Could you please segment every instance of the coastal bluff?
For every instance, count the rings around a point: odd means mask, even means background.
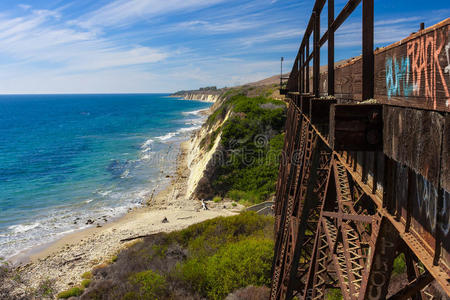
[[[179,91],[171,95],[173,97],[181,97],[185,100],[192,100],[208,102],[214,103],[217,102],[223,92],[223,90],[222,89],[218,89],[214,86],[212,87],[207,87],[201,88],[197,90],[187,90]]]
[[[237,92],[245,95],[248,97],[257,97],[261,96],[268,97],[279,100],[284,100],[284,95],[280,95],[279,90],[279,85],[280,75],[276,75],[257,81],[244,84],[239,86],[218,88],[215,86],[204,87],[196,90],[184,90],[178,91],[170,95],[170,97],[179,97],[185,100],[190,100],[210,102],[213,103],[220,102],[232,94]],[[291,73],[287,73],[282,75],[287,78]],[[214,111],[215,107],[211,110]]]

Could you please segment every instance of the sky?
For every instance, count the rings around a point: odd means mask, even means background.
[[[284,69],[290,71],[314,4],[312,0],[291,1],[277,0],[41,0],[1,0],[0,5],[0,94],[61,93],[160,93],[210,86],[234,86],[266,78],[280,73],[280,56],[285,57]],[[420,21],[428,27],[450,16],[450,5],[448,0],[419,1],[413,0],[375,0],[375,46],[385,46],[404,38],[419,28]],[[361,54],[361,5],[336,33],[336,61]],[[347,1],[335,0],[336,12],[340,11]],[[322,34],[326,28],[326,6],[322,24]]]

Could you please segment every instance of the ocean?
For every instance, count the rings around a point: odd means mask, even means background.
[[[0,256],[7,259],[35,246],[54,241],[63,235],[90,226],[96,226],[126,213],[130,208],[142,205],[143,201],[164,187],[170,181],[166,176],[174,172],[180,142],[189,138],[193,131],[201,126],[204,119],[198,111],[210,107],[208,103],[171,98],[164,94],[122,94],[114,95],[0,95]]]

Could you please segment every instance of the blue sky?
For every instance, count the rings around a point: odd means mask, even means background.
[[[99,93],[166,92],[212,85],[220,87],[236,85],[258,80],[279,73],[279,57],[285,56],[285,69],[290,69],[312,9],[314,1],[252,0],[32,0],[26,1],[2,0],[0,4],[0,93]],[[430,26],[450,16],[450,6],[448,0],[419,1],[413,0],[375,0],[375,38],[377,46],[384,46],[407,36],[418,28],[421,21]],[[338,30],[336,38],[336,60],[360,55],[361,13],[360,7],[349,20]],[[336,10],[341,10],[346,1],[336,0]],[[322,24],[325,30],[326,22],[324,17]]]

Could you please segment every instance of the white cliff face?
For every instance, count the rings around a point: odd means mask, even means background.
[[[191,93],[183,95],[183,98],[186,100],[192,100],[208,102],[214,103],[215,102],[220,98],[220,94],[204,94],[194,93]]]
[[[210,128],[206,125],[202,126],[202,127],[191,141],[190,148],[188,152],[187,159],[188,167],[190,171],[190,175],[188,179],[187,186],[186,199],[195,198],[194,192],[200,180],[204,175],[205,170],[207,165],[212,158],[218,147],[220,143],[221,139],[221,133],[217,136],[213,146],[210,150],[203,149],[200,145],[203,138],[210,134],[220,126],[228,119],[231,112],[228,112],[224,120],[215,124]]]

